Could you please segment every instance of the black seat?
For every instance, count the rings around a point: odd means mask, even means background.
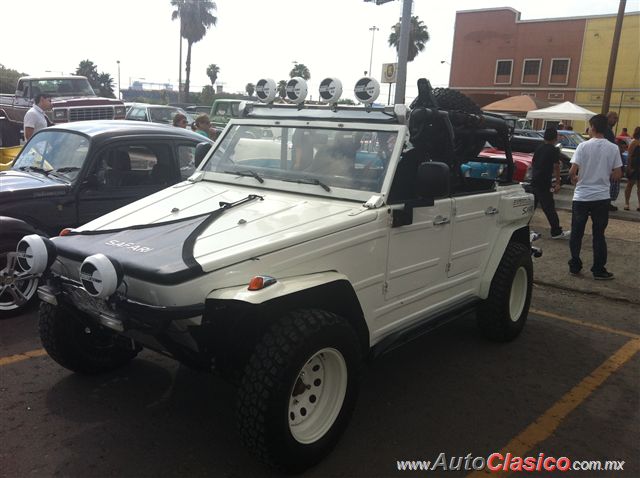
[[[112,186],[119,187],[128,185],[129,173],[131,170],[131,161],[128,152],[125,150],[113,150],[110,154],[106,162],[109,169],[106,170],[105,177],[105,182],[107,186]]]

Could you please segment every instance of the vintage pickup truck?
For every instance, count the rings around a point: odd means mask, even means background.
[[[42,92],[52,95],[52,110],[47,112],[49,119],[55,124],[85,120],[114,119],[125,119],[125,108],[124,103],[116,99],[98,97],[90,85],[86,77],[77,76],[33,77],[29,76],[18,79],[15,95],[0,94],[0,146],[18,146],[22,137],[23,121],[25,114],[32,105],[35,97]]]

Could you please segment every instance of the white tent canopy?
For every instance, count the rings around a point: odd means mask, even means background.
[[[556,121],[569,120],[579,120],[586,121],[598,113],[596,113],[581,107],[571,102],[567,101],[547,108],[532,110],[527,113],[526,118],[531,119],[558,120]]]

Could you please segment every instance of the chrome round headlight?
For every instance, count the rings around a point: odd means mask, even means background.
[[[18,266],[25,272],[35,274],[42,274],[53,262],[57,254],[55,246],[52,241],[36,234],[23,237],[19,242],[16,249]]]
[[[115,292],[121,283],[123,278],[123,271],[121,265],[116,261],[109,258],[103,254],[99,253],[86,258],[80,268],[80,280],[83,287],[89,295],[99,298],[107,298]]]

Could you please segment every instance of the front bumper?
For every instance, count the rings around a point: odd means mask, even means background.
[[[120,294],[115,294],[106,300],[93,297],[78,283],[68,279],[54,276],[47,279],[46,283],[38,288],[39,299],[44,302],[76,312],[91,327],[97,326],[114,334],[124,336],[135,341],[145,347],[169,356],[196,368],[210,367],[212,361],[205,347],[201,346],[202,324],[205,309],[204,303],[180,307],[169,307],[142,303]]]

